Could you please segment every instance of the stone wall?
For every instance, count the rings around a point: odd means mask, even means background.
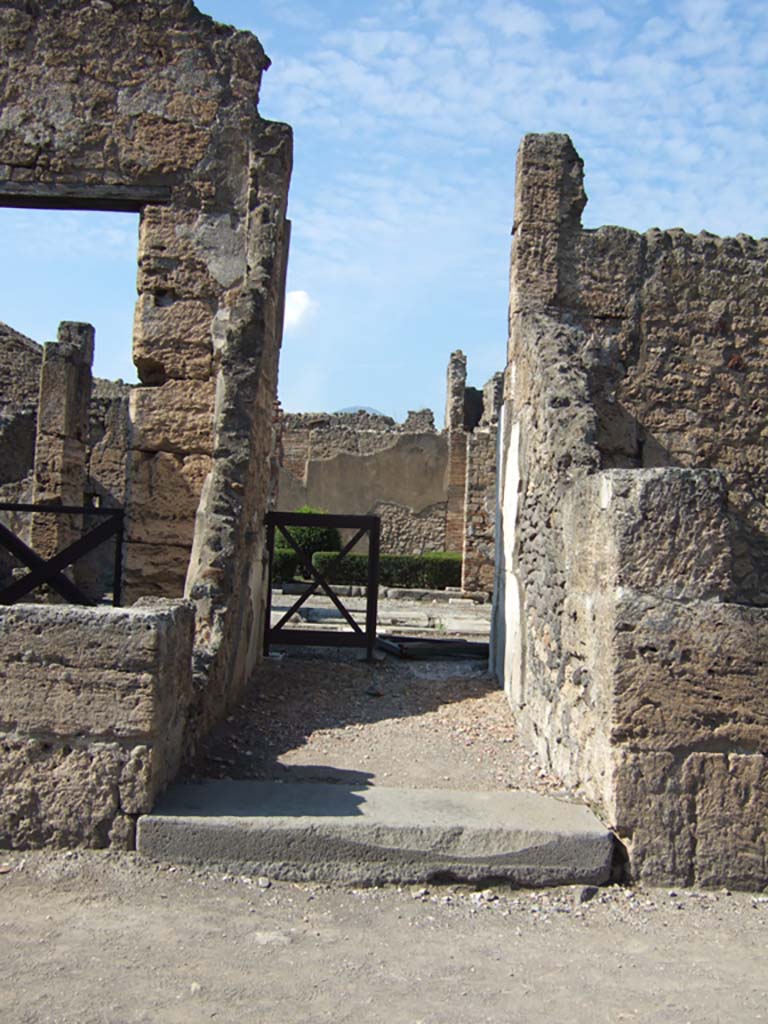
[[[42,348],[30,339],[0,322],[0,485],[21,479],[30,472],[33,463],[40,370],[42,363]]]
[[[33,471],[33,503],[60,506],[82,506],[86,477],[86,454],[88,438],[94,343],[94,328],[89,324],[61,323],[57,342],[47,343],[43,349]],[[76,540],[82,533],[82,517],[78,515],[52,515],[36,512],[31,518],[29,533],[31,548],[43,558],[50,558]]]
[[[564,612],[563,651],[568,660],[563,685],[548,711],[562,740],[552,758],[560,773],[608,811],[619,835],[629,837],[633,865],[649,878],[677,882],[759,888],[765,884],[768,841],[768,709],[764,651],[768,635],[768,610],[728,600],[735,588],[733,539],[725,480],[719,471],[671,469],[603,471],[577,483],[569,496],[565,517],[567,595]]]
[[[652,231],[643,236],[615,227],[586,232],[579,221],[585,202],[582,162],[565,135],[526,136],[519,152],[510,297],[510,344],[501,427],[501,523],[492,656],[519,718],[521,732],[548,767],[599,805],[628,847],[632,873],[656,881],[753,886],[767,883],[766,781],[768,676],[761,652],[768,614],[759,582],[765,542],[762,528],[767,471],[756,455],[765,421],[761,385],[768,363],[757,341],[764,329],[758,267],[764,243]]]
[[[4,6],[0,26],[0,204],[130,209],[141,213],[133,350],[141,385],[130,390],[127,429],[121,414],[104,419],[104,436],[92,446],[90,468],[100,465],[111,486],[119,488],[121,439],[127,438],[125,598],[188,596],[194,609],[193,685],[184,741],[190,745],[237,700],[260,655],[265,596],[264,517],[272,484],[270,457],[289,234],[286,209],[292,146],[290,128],[261,119],[257,108],[261,75],[270,63],[256,37],[213,22],[186,0],[64,0],[54,5],[13,0]]]
[[[463,590],[491,592],[493,585],[497,416],[502,394],[502,374],[495,375],[482,391],[466,386],[466,356],[459,350],[451,355],[447,376],[446,429],[438,435],[431,410],[412,411],[401,425],[389,417],[363,412],[330,414],[320,413],[285,414],[281,419],[281,468],[278,507],[288,512],[307,504],[330,512],[380,515],[383,553],[419,554],[428,551],[449,550],[463,552]]]
[[[90,402],[85,402],[90,366],[78,366],[72,352],[80,334],[92,340],[92,326],[63,323],[59,328],[59,341],[43,346],[0,324],[0,378],[6,387],[0,420],[4,456],[0,462],[0,500],[14,502],[44,501],[48,504],[93,504],[124,507],[129,445],[128,399],[129,385],[95,378],[90,383]],[[48,517],[0,512],[3,522],[42,555],[62,548],[74,535],[97,524],[91,519],[64,524]],[[97,600],[112,591],[115,557],[111,545],[106,543],[76,563],[74,570],[77,583],[89,597]],[[0,581],[8,578],[17,563],[10,555],[0,550]]]
[[[280,477],[278,507],[288,512],[307,504],[332,513],[381,515],[381,550],[387,553],[416,553],[445,550],[445,484],[447,465],[446,437],[433,429],[412,433],[408,428],[416,413],[400,425],[389,418],[365,413],[343,414],[289,414],[284,417],[282,434],[283,466]],[[416,425],[429,425],[431,418],[422,414]],[[364,550],[362,543],[355,551]]]
[[[466,473],[462,576],[462,587],[464,591],[489,593],[493,590],[495,554],[497,433],[497,427],[493,425],[476,429],[467,439]]]
[[[142,603],[130,609],[86,609],[60,606],[26,605],[0,609],[0,809],[0,848],[18,848],[46,845],[132,848],[136,815],[149,811],[160,788],[176,774],[181,762],[187,713],[192,697],[191,663],[194,617],[190,604],[162,602]]]

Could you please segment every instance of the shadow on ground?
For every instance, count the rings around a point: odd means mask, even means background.
[[[282,657],[271,658],[258,668],[242,703],[225,722],[209,736],[185,771],[186,779],[244,778],[281,779],[288,781],[348,782],[349,771],[326,764],[286,764],[279,761],[282,754],[303,747],[318,730],[332,730],[424,715],[450,703],[479,701],[500,688],[483,662],[447,661],[411,662],[388,657],[368,665],[358,652],[293,648]]]

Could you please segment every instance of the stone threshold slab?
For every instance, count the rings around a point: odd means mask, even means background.
[[[154,861],[215,865],[284,880],[329,881],[356,884],[505,880],[519,886],[607,883],[611,876],[614,842],[611,832],[584,806],[533,793],[396,789],[355,783],[286,783],[243,780],[214,780],[175,785],[163,796],[153,812],[138,819],[137,850]]]

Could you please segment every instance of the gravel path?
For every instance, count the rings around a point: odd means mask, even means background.
[[[595,893],[578,887],[526,892],[501,887],[480,891],[459,887],[363,890],[283,883],[259,884],[260,880],[144,864],[129,854],[0,854],[0,1019],[6,1024],[318,1024],[522,1024],[544,1021],[608,1024],[625,1021],[659,1024],[742,1024],[768,1020],[768,896],[610,888]]]
[[[560,783],[539,770],[533,758],[516,741],[514,720],[504,694],[483,663],[468,661],[404,661],[388,656],[370,666],[354,655],[294,649],[282,659],[271,659],[259,669],[243,705],[208,739],[187,775],[193,778],[276,778],[313,781],[354,781],[409,788],[448,788],[460,790],[517,789],[562,794]]]

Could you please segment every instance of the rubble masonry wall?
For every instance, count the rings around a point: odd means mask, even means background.
[[[515,222],[510,289],[510,349],[501,429],[500,534],[493,656],[526,737],[547,765],[599,806],[629,848],[633,873],[655,881],[762,886],[766,881],[766,772],[768,749],[768,674],[762,652],[768,616],[760,580],[765,548],[764,497],[768,471],[757,455],[765,423],[764,386],[768,357],[759,341],[765,327],[759,268],[766,243],[653,231],[641,235],[613,227],[584,232],[580,220],[585,201],[582,163],[566,135],[526,136],[518,157]]]
[[[272,483],[270,457],[289,230],[286,208],[292,149],[290,128],[261,119],[257,106],[261,74],[270,64],[256,37],[213,22],[185,0],[70,0],[39,4],[11,0],[0,16],[0,192],[48,195],[79,189],[86,198],[139,189],[165,190],[166,199],[141,200],[133,353],[142,386],[131,389],[129,401],[126,507],[125,599],[187,597],[195,608],[191,699],[186,717],[185,741],[189,746],[237,699],[259,658],[265,595],[264,516]]]
[[[426,410],[411,414],[402,425],[387,417],[365,413],[313,414],[287,414],[283,417],[282,444],[283,454],[278,503],[280,509],[290,511],[308,505],[333,513],[381,516],[381,550],[386,553],[409,554],[445,550],[447,446],[446,435],[436,433],[431,412]]]

